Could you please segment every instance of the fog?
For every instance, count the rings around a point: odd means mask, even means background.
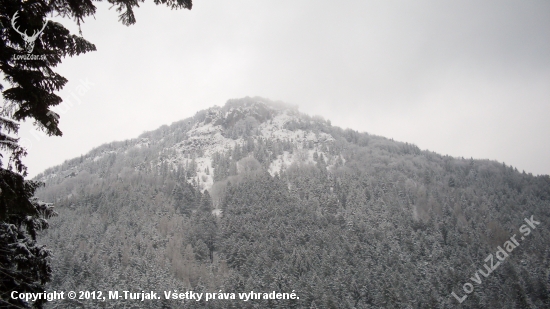
[[[127,27],[118,22],[117,12],[105,3],[99,3],[96,18],[87,18],[82,26],[83,37],[96,45],[98,51],[64,60],[57,70],[70,81],[60,95],[72,104],[59,107],[63,137],[41,137],[29,122],[21,128],[22,143],[28,147],[29,154],[24,160],[33,176],[52,166],[82,154],[103,143],[136,137],[143,132],[191,116],[201,109],[224,104],[228,99],[249,96],[260,96],[299,105],[301,112],[330,119],[332,124],[415,144],[422,148],[449,155],[497,160],[534,174],[550,174],[549,116],[550,109],[550,1],[345,1],[305,1],[195,1],[192,10],[171,10],[148,1],[136,10],[137,24]],[[79,29],[72,21],[51,17],[76,33]]]

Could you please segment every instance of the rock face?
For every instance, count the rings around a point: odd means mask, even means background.
[[[233,149],[238,146],[243,148],[248,143],[268,140],[273,141],[291,143],[294,149],[308,148],[311,143],[315,146],[305,150],[306,159],[302,151],[301,158],[286,151],[273,157],[267,166],[271,175],[299,160],[313,162],[313,153],[323,154],[327,160],[331,157],[321,150],[321,145],[328,145],[335,140],[331,135],[323,132],[314,132],[300,127],[313,122],[309,117],[301,114],[295,109],[281,105],[259,98],[230,101],[223,108],[217,107],[208,108],[200,118],[187,133],[184,140],[167,149],[176,154],[169,157],[169,161],[177,165],[188,166],[193,159],[197,163],[197,179],[205,179],[201,185],[201,190],[210,189],[213,183],[213,174],[215,174],[215,168],[212,164],[212,156]],[[187,153],[197,153],[193,158],[180,155]],[[317,119],[319,125],[324,126],[327,124],[322,120]],[[204,171],[208,169],[211,174],[207,176]]]

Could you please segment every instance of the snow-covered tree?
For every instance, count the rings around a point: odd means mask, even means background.
[[[50,258],[51,254],[49,250],[37,244],[36,239],[37,232],[48,227],[47,219],[55,215],[52,205],[33,198],[34,194],[40,183],[33,181],[25,180],[26,170],[20,159],[26,154],[25,149],[18,144],[18,139],[10,135],[16,135],[19,128],[18,123],[4,117],[0,117],[0,177],[0,274],[0,306],[4,307],[7,303],[21,307],[27,307],[27,303],[19,299],[11,299],[9,292],[14,291],[23,292],[43,292],[42,285],[49,281],[51,275]],[[40,306],[41,302],[37,302],[35,306]],[[8,162],[3,160],[6,155]]]

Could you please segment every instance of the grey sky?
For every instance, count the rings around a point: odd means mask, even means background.
[[[128,28],[119,24],[116,11],[99,2],[95,19],[88,18],[82,28],[84,37],[98,46],[98,52],[67,59],[57,70],[70,81],[61,95],[70,101],[72,91],[82,103],[65,108],[61,116],[62,137],[34,137],[29,123],[23,126],[21,134],[29,149],[26,161],[31,176],[106,142],[137,137],[141,133],[192,115],[199,110],[224,103],[229,99],[255,95],[299,105],[302,112],[330,119],[333,124],[417,144],[420,148],[451,155],[497,160],[534,174],[550,174],[550,1],[305,1],[196,1],[191,11],[173,11],[148,1],[136,10],[137,24]],[[79,89],[80,79],[94,85],[87,90]],[[77,30],[71,21],[60,21],[76,34]]]

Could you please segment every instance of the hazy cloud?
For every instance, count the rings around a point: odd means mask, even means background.
[[[96,85],[81,98],[83,103],[62,114],[61,124],[65,137],[34,140],[27,161],[32,174],[86,152],[101,143],[135,137],[142,132],[192,115],[200,109],[224,104],[227,99],[258,95],[299,105],[302,111],[331,119],[334,124],[417,144],[421,148],[455,156],[496,159],[537,174],[550,174],[550,148],[548,144],[550,103],[550,1],[354,1],[195,1],[192,11],[174,11],[147,3],[137,10],[137,25],[126,27],[117,22],[116,12],[101,2],[95,19],[88,19],[83,27],[84,37],[97,45],[98,52],[66,60],[58,70],[71,81],[62,93],[63,97],[85,77]],[[27,125],[22,134],[30,135]]]

